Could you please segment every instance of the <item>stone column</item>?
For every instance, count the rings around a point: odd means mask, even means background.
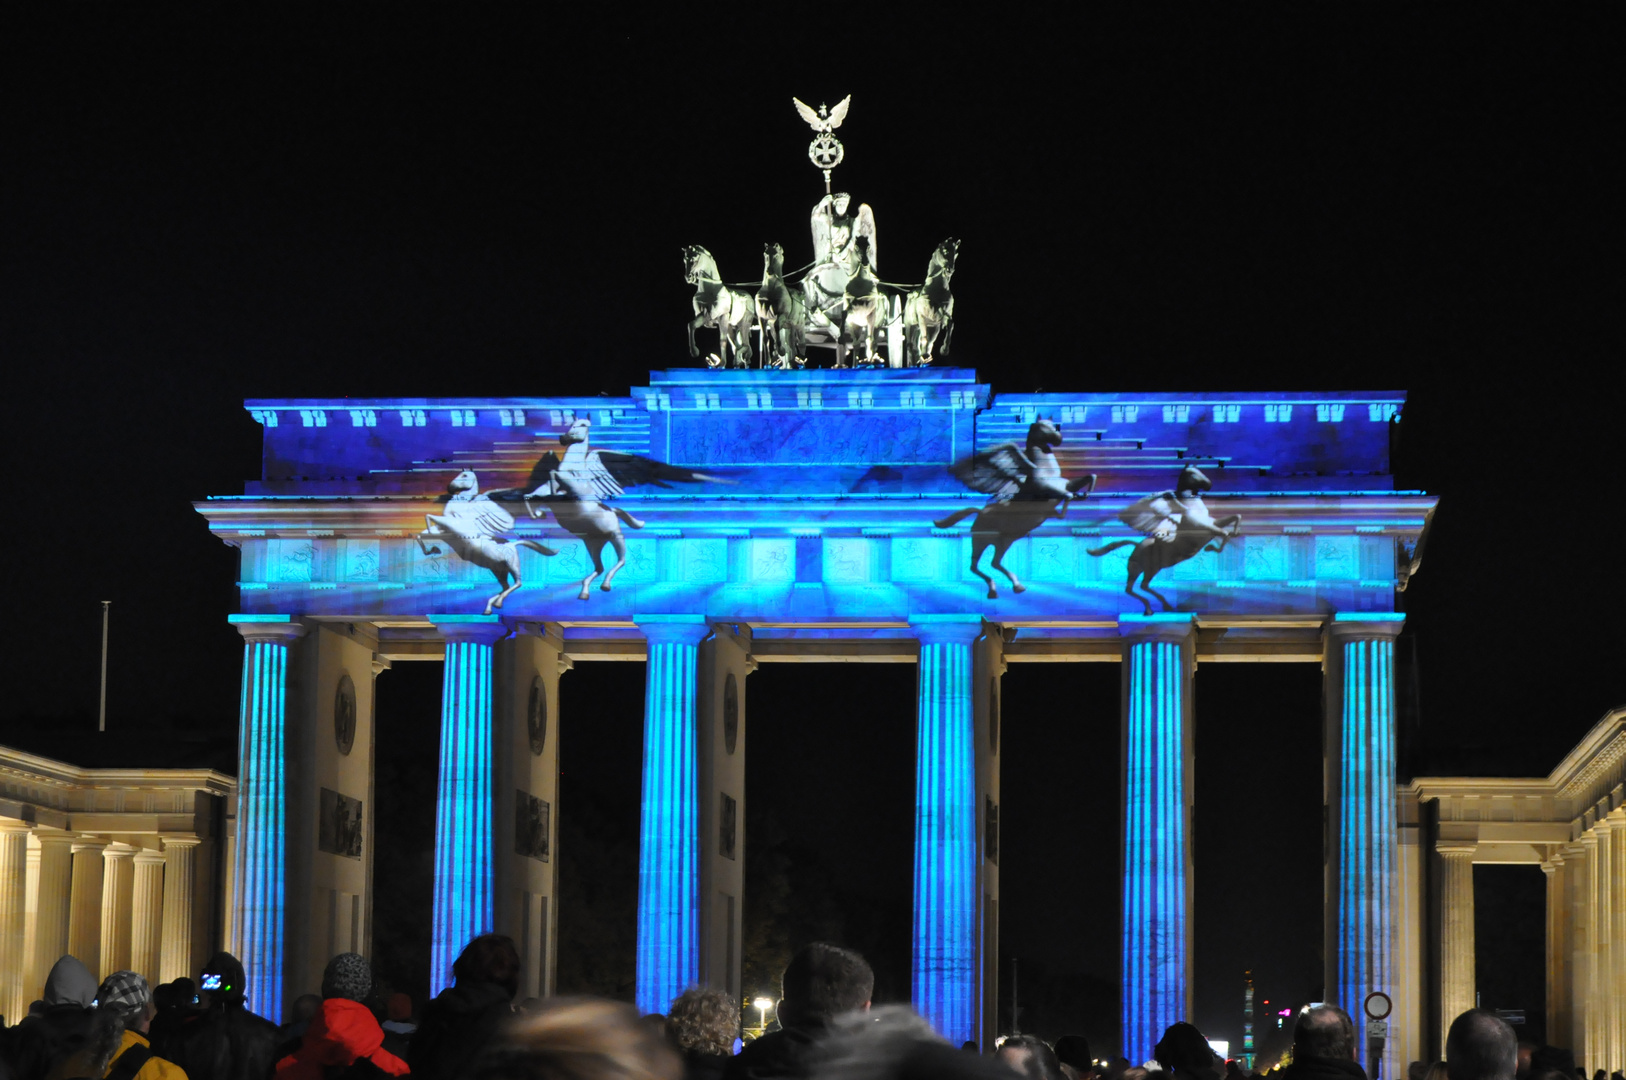
[[[1612,824],[1607,817],[1600,816],[1593,828],[1595,857],[1592,861],[1592,912],[1593,920],[1592,949],[1593,953],[1590,1030],[1587,1059],[1590,1071],[1599,1068],[1612,1069],[1617,1065],[1614,1037],[1615,988],[1617,973],[1613,967],[1613,894],[1615,890],[1615,877],[1622,869],[1614,865],[1613,855]]]
[[[1001,679],[1006,670],[1002,635],[997,626],[989,625],[974,646],[973,695],[975,730],[977,833],[979,842],[978,925],[978,1032],[974,1037],[980,1049],[992,1046],[999,1032],[999,869],[1001,782],[999,749]]]
[[[1566,935],[1567,920],[1564,899],[1564,866],[1562,854],[1555,853],[1540,864],[1545,876],[1546,892],[1545,918],[1546,1026],[1549,1041],[1556,1044],[1569,1025],[1568,974]]]
[[[135,849],[131,845],[114,842],[103,850],[104,865],[100,936],[100,978],[104,979],[115,972],[129,969],[131,945],[131,909],[134,868],[132,858]]]
[[[28,1003],[24,1000],[25,938],[25,910],[26,898],[25,881],[29,827],[0,825],[0,1008],[9,1024],[16,1024],[25,1015]]]
[[[159,978],[162,983],[182,977],[196,978],[198,973],[192,968],[192,946],[194,938],[194,898],[196,879],[196,852],[201,840],[194,836],[163,836],[164,851],[164,877]],[[280,979],[269,987],[263,975],[245,963],[245,975],[249,994],[277,993],[276,1010],[267,1014],[280,1016]],[[278,953],[276,970],[280,976],[281,957]],[[256,1011],[265,1006],[264,998],[259,1000]],[[262,940],[258,959],[265,957]]]
[[[100,969],[101,910],[104,862],[101,854],[108,841],[87,837],[74,842],[71,847],[72,859],[71,900],[68,952],[83,963],[88,970],[94,972]]]
[[[248,999],[256,1012],[271,1018],[282,1018],[285,924],[286,832],[286,750],[288,655],[291,644],[306,633],[306,628],[285,615],[236,615],[229,617],[245,640],[240,710],[237,839],[235,853],[231,950],[245,968]],[[193,847],[165,839],[166,872],[160,980],[197,975],[190,968]]]
[[[1591,886],[1591,846],[1584,835],[1564,850],[1567,896],[1571,1018],[1571,1028],[1563,1033],[1580,1063],[1585,1059],[1589,1014],[1594,1010],[1591,1001],[1591,940],[1590,936]]]
[[[1440,993],[1441,1003],[1439,1061],[1444,1057],[1444,1036],[1455,1017],[1476,1006],[1473,858],[1478,845],[1442,841],[1436,845],[1440,858],[1441,922],[1440,953]]]
[[[437,802],[431,969],[431,993],[437,993],[453,984],[452,965],[471,938],[494,931],[492,744],[493,645],[509,633],[497,617],[446,615],[430,617],[446,641],[443,682]]]
[[[40,847],[40,855],[34,932],[28,942],[29,958],[25,991],[34,998],[39,996],[50,969],[58,958],[68,952],[72,877],[72,837],[65,833],[36,833]]]
[[[1122,852],[1122,1052],[1134,1062],[1148,1059],[1167,1026],[1190,1016],[1193,987],[1192,948],[1193,872],[1190,841],[1190,808],[1193,794],[1192,735],[1195,623],[1192,615],[1119,616],[1124,652],[1122,667],[1122,714],[1124,821]]]
[[[133,880],[131,906],[131,939],[129,968],[148,979],[150,986],[160,983],[164,872],[165,858],[160,852],[143,850],[133,856]]]
[[[697,805],[699,816],[700,978],[703,984],[743,999],[740,969],[743,947],[742,923],[747,845],[744,824],[746,815],[745,758],[748,676],[756,669],[748,626],[715,625],[698,650],[696,701],[697,759]]]
[[[642,1013],[667,1012],[673,998],[700,978],[699,940],[700,898],[696,683],[699,644],[711,632],[701,615],[636,616],[634,620],[647,639],[646,705],[641,806],[635,1002]]]
[[[1613,1015],[1613,1039],[1614,1056],[1611,1069],[1626,1068],[1626,805],[1619,805],[1610,813],[1613,874],[1611,908],[1613,920],[1611,958],[1608,970],[1613,973],[1613,981],[1608,997]]]
[[[984,628],[978,615],[921,615],[909,620],[920,643],[917,682],[917,746],[912,1001],[917,1011],[952,1045],[979,1038],[978,812],[976,783],[974,645]]]
[[[1394,640],[1402,628],[1404,615],[1384,613],[1336,614],[1324,633],[1325,780],[1328,851],[1326,874],[1324,946],[1329,998],[1349,1012],[1357,1028],[1357,1044],[1364,1059],[1367,1043],[1364,998],[1374,989],[1395,996],[1392,914],[1396,900],[1395,744],[1394,727]],[[1392,1039],[1388,1044],[1382,1066],[1383,1076],[1398,1076]]]

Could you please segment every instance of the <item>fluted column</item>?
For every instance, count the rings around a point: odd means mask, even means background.
[[[1324,685],[1328,851],[1325,903],[1325,943],[1329,999],[1349,1011],[1357,1028],[1357,1047],[1367,1047],[1366,1018],[1361,1003],[1374,989],[1395,996],[1392,913],[1395,907],[1397,838],[1395,817],[1394,640],[1402,630],[1404,615],[1382,613],[1338,614],[1326,627],[1324,641]],[[1383,1076],[1396,1077],[1395,1041],[1389,1040],[1382,1067]]]
[[[492,755],[492,686],[493,646],[509,632],[496,617],[446,615],[430,617],[446,641],[443,682],[437,802],[431,969],[431,992],[437,993],[453,983],[452,964],[471,938],[494,930]]]
[[[1124,816],[1122,898],[1122,1050],[1133,1062],[1147,1059],[1168,1025],[1190,1017],[1193,984],[1192,945],[1193,872],[1190,841],[1190,807],[1192,799],[1192,733],[1195,624],[1192,615],[1120,616],[1124,650],[1122,669],[1122,715]]]
[[[28,1002],[24,1001],[25,935],[25,880],[29,829],[25,826],[0,826],[0,1009],[9,1024],[15,1024],[25,1014]]]
[[[1626,806],[1618,806],[1610,813],[1613,874],[1611,908],[1613,920],[1611,958],[1608,970],[1612,972],[1613,978],[1608,998],[1613,1016],[1612,1039],[1614,1054],[1611,1070],[1626,1068]]]
[[[245,967],[247,999],[258,1014],[281,1018],[284,972],[286,837],[286,704],[289,648],[307,629],[286,615],[234,615],[229,617],[245,640],[240,706],[238,798],[231,950]],[[192,849],[177,850],[165,839],[166,871],[160,977],[165,981],[189,975],[192,868]],[[185,911],[185,941],[179,921]],[[185,881],[176,875],[184,864]]]
[[[1585,1060],[1589,1014],[1595,1010],[1591,999],[1591,968],[1592,964],[1590,914],[1592,846],[1584,835],[1564,850],[1566,873],[1566,902],[1568,912],[1571,1002],[1571,1029],[1562,1033],[1578,1058],[1578,1065]]]
[[[1592,1029],[1588,1042],[1588,1061],[1591,1069],[1613,1069],[1617,1063],[1614,1035],[1615,987],[1617,975],[1613,967],[1613,896],[1615,889],[1615,877],[1621,870],[1613,860],[1612,823],[1606,816],[1596,821],[1592,832],[1596,841],[1592,872],[1593,955],[1591,999],[1594,1007]]]
[[[674,997],[699,979],[700,885],[696,681],[700,642],[711,632],[701,615],[636,616],[634,621],[647,638],[646,693],[641,801],[635,1001],[640,1011],[665,1013]]]
[[[1441,860],[1441,910],[1440,971],[1441,1021],[1438,1029],[1442,1043],[1437,1049],[1439,1059],[1443,1059],[1443,1037],[1455,1017],[1476,1006],[1473,858],[1477,848],[1476,844],[1441,842],[1436,846]]]
[[[72,837],[64,833],[39,833],[35,835],[40,845],[39,873],[37,877],[34,928],[27,944],[29,958],[25,990],[31,1000],[41,992],[51,966],[68,951],[72,878]]]
[[[93,972],[100,969],[101,910],[104,862],[102,852],[108,841],[85,836],[71,846],[72,861],[71,898],[68,952]]]
[[[980,615],[922,615],[910,620],[918,640],[916,782],[912,995],[914,1008],[954,1045],[978,1038],[978,811],[976,786],[974,644],[983,631]]]
[[[133,879],[131,903],[131,939],[129,968],[148,979],[150,985],[159,985],[161,978],[164,868],[166,859],[160,852],[140,851],[133,856]]]
[[[129,969],[131,942],[131,908],[134,866],[132,860],[135,849],[124,843],[111,843],[102,852],[104,864],[100,936],[100,979],[117,971]]]
[[[1546,884],[1545,918],[1546,1028],[1549,1041],[1556,1044],[1564,1037],[1560,1034],[1567,1030],[1569,1017],[1568,964],[1566,938],[1567,922],[1564,901],[1564,857],[1556,852],[1541,864]]]
[[[161,935],[160,980],[166,982],[182,977],[196,978],[197,972],[192,969],[192,946],[194,934],[194,901],[196,878],[196,852],[201,839],[193,836],[167,836],[163,837],[165,863]],[[280,980],[275,988],[268,988],[264,976],[251,969],[244,961],[247,993],[251,995],[278,992],[278,1010],[268,1015],[280,1015]],[[255,1007],[257,1011],[266,1005],[262,997]],[[276,971],[280,974],[281,965],[278,953]]]

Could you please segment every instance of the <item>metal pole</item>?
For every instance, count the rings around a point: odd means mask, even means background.
[[[1011,981],[1012,1000],[1011,1004],[1012,1018],[1012,1027],[1011,1032],[1013,1036],[1021,1034],[1019,1024],[1019,1017],[1021,1010],[1019,1006],[1018,983],[1018,961],[1017,957],[1012,957],[1011,962],[1012,970]]]
[[[98,732],[105,732],[108,637],[110,601],[103,600],[103,619],[100,700]]]

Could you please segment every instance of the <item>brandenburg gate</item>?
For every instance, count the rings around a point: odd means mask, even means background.
[[[1421,1053],[1419,969],[1421,945],[1391,921],[1420,858],[1397,816],[1394,733],[1396,593],[1407,585],[1435,499],[1393,487],[1388,450],[1405,401],[1402,393],[996,393],[970,369],[659,370],[626,397],[248,401],[264,433],[263,474],[242,493],[197,503],[215,536],[241,550],[240,613],[230,617],[244,639],[240,770],[226,941],[246,964],[255,1009],[280,1019],[285,999],[316,985],[326,958],[370,940],[375,677],[397,662],[444,663],[434,878],[432,990],[449,985],[451,960],[473,935],[497,929],[522,945],[528,995],[552,990],[557,911],[558,683],[583,661],[644,660],[646,683],[637,928],[637,1005],[657,1012],[690,983],[740,991],[749,676],[761,663],[857,660],[918,665],[912,1002],[948,1039],[988,1042],[996,1028],[1001,677],[1010,663],[1113,662],[1121,665],[1123,1053],[1142,1060],[1167,1024],[1190,1014],[1193,979],[1193,683],[1199,663],[1321,663],[1326,755],[1325,991],[1358,1018],[1369,990],[1389,992],[1396,1006],[1386,1072]]]

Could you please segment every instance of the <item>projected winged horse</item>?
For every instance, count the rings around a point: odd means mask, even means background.
[[[1219,551],[1240,531],[1240,515],[1231,515],[1216,521],[1211,515],[1201,497],[1201,492],[1212,489],[1212,482],[1196,467],[1188,466],[1180,473],[1175,490],[1168,490],[1139,500],[1119,515],[1120,521],[1146,535],[1142,540],[1121,540],[1087,551],[1092,556],[1100,556],[1124,546],[1136,546],[1128,560],[1128,581],[1124,592],[1143,603],[1145,614],[1152,614],[1151,600],[1134,589],[1138,578],[1145,593],[1159,601],[1165,610],[1173,610],[1167,598],[1151,587],[1152,578],[1162,570],[1191,558],[1206,549]]]
[[[454,477],[447,488],[450,493],[444,513],[426,515],[426,528],[415,537],[425,555],[437,554],[441,550],[438,545],[430,546],[429,540],[442,540],[460,558],[491,571],[496,578],[500,591],[487,599],[484,613],[488,615],[522,584],[519,562],[519,547],[527,547],[546,556],[556,555],[557,551],[530,540],[510,541],[501,536],[516,525],[513,517],[488,495],[480,492],[475,472],[464,470]]]
[[[522,500],[533,519],[552,511],[559,525],[582,540],[593,562],[593,570],[581,581],[579,599],[589,600],[591,585],[600,573],[605,575],[599,589],[609,592],[614,577],[626,563],[626,548],[621,523],[637,530],[644,523],[608,501],[624,493],[624,487],[645,484],[668,488],[671,483],[735,482],[651,459],[613,451],[592,449],[589,444],[590,420],[579,417],[559,439],[566,449],[562,458],[551,450],[536,463],[524,488],[504,491],[501,497]],[[617,561],[606,571],[601,554],[606,543],[614,549]]]
[[[1085,498],[1097,483],[1095,473],[1067,480],[1052,449],[1063,441],[1061,433],[1052,420],[1040,419],[1030,425],[1025,448],[1012,440],[973,455],[951,468],[955,476],[972,489],[993,496],[982,508],[963,508],[933,523],[938,528],[949,528],[969,516],[976,515],[971,530],[973,540],[970,570],[988,584],[988,599],[998,598],[994,579],[978,567],[982,553],[990,547],[995,550],[990,566],[1004,574],[1018,594],[1026,588],[1002,561],[1010,546],[1048,519],[1064,517],[1072,500]]]

